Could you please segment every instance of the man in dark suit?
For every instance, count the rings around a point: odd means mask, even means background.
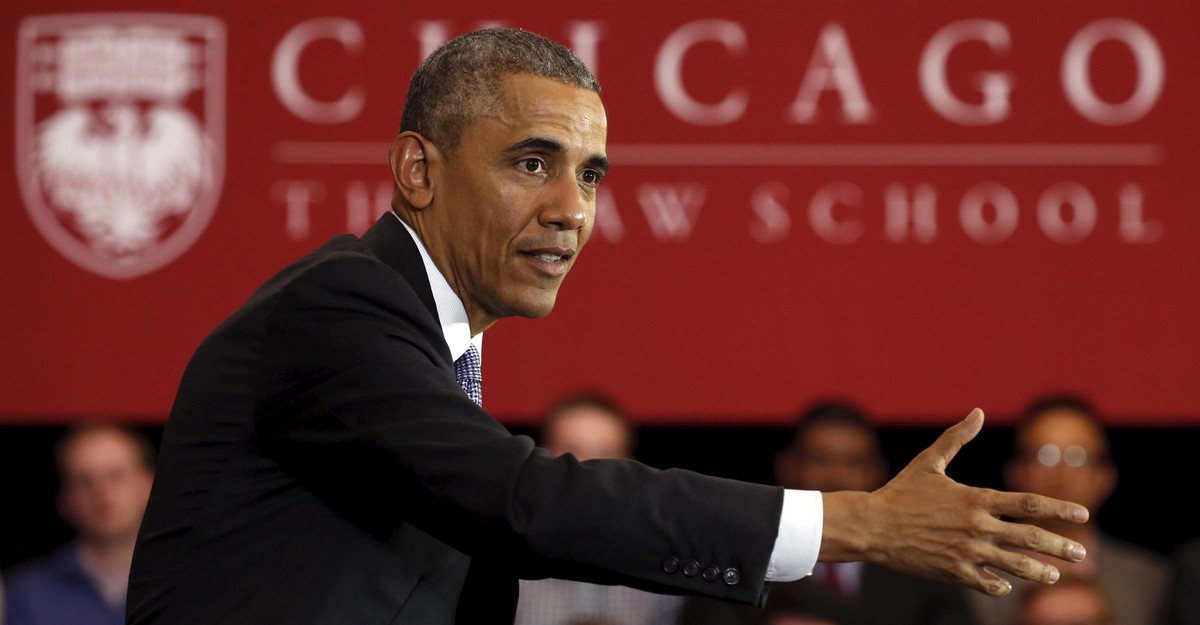
[[[785,625],[820,622],[841,625],[868,625],[887,622],[891,625],[971,625],[974,621],[963,588],[900,573],[871,562],[819,563],[810,578],[774,585],[763,609],[696,598],[687,600],[679,620],[680,625]],[[888,470],[877,431],[855,405],[840,401],[820,402],[804,410],[788,442],[775,456],[775,482],[786,488],[824,491],[872,491],[885,484]]]
[[[393,209],[362,237],[339,236],[270,279],[201,344],[188,366],[166,426],[157,477],[135,552],[127,618],[129,624],[511,624],[519,577],[556,577],[761,604],[769,581],[802,578],[817,560],[866,559],[1002,595],[1009,586],[983,567],[992,566],[1044,582],[1055,578],[1055,568],[1005,548],[1019,546],[1074,560],[1084,556],[1077,546],[1047,532],[1024,533],[999,515],[1086,519],[1083,507],[1046,498],[973,489],[947,479],[944,466],[983,425],[979,410],[948,431],[892,482],[878,492],[822,495],[719,479],[682,471],[656,471],[632,461],[558,458],[509,433],[480,407],[479,367],[482,332],[504,316],[542,317],[552,309],[558,287],[592,231],[596,188],[606,173],[606,120],[595,79],[578,59],[562,46],[522,30],[490,29],[456,37],[429,56],[412,79],[390,160],[395,182]]]

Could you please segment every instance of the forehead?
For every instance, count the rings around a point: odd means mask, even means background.
[[[797,442],[801,446],[808,448],[819,447],[839,446],[874,447],[875,439],[871,432],[863,428],[851,424],[830,422],[812,424],[803,432]]]
[[[531,137],[542,137],[560,142],[569,150],[575,150],[590,156],[604,154],[607,129],[606,115],[598,93],[537,75],[520,73],[505,75],[502,80],[495,108],[483,114],[464,131],[463,144],[481,148],[494,141],[520,140]]]
[[[1093,450],[1105,447],[1103,435],[1087,417],[1073,410],[1060,409],[1046,412],[1031,421],[1021,437],[1022,444],[1027,446],[1032,445],[1054,444],[1062,446],[1067,445],[1079,445]]]
[[[137,455],[136,445],[128,437],[116,432],[105,430],[98,430],[79,435],[66,443],[61,453],[61,461],[63,470],[67,471],[83,469],[98,463],[122,462],[135,459]]]
[[[620,417],[598,406],[584,405],[578,405],[563,409],[556,414],[552,420],[552,425],[577,425],[584,426],[601,423],[618,425],[622,423]]]
[[[601,408],[592,406],[575,406],[563,410],[550,419],[546,433],[548,439],[574,438],[579,437],[590,438],[603,436],[614,437],[625,437],[628,433],[624,422],[617,416]]]

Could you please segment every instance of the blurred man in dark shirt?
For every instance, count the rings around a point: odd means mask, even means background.
[[[8,625],[123,625],[130,565],[135,542],[153,480],[153,449],[150,443],[134,431],[108,425],[89,425],[70,430],[60,442],[56,451],[56,461],[60,482],[58,505],[61,516],[76,532],[75,538],[49,556],[15,568],[7,578],[7,597],[4,622]]]

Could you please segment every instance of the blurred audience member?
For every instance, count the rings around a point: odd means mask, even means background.
[[[673,623],[682,598],[652,594],[622,586],[606,586],[555,579],[532,581],[522,580],[515,624],[520,625],[574,625],[578,623],[602,623],[616,625],[667,625]],[[621,409],[610,399],[600,394],[590,392],[570,395],[561,399],[546,412],[540,428],[540,445],[555,455],[572,454],[580,461],[604,458],[631,458],[635,444],[635,430]]]
[[[75,532],[75,538],[49,556],[16,567],[7,574],[7,591],[4,622],[9,625],[122,625],[124,621],[125,599],[134,543],[151,488],[154,450],[150,442],[134,431],[108,425],[87,425],[70,430],[57,445],[55,461],[60,483],[57,501],[60,515]]]
[[[1180,545],[1174,554],[1172,571],[1159,625],[1200,625],[1200,538],[1195,538]]]
[[[1024,594],[1021,603],[1020,618],[1016,625],[1116,625],[1107,599],[1104,592],[1097,582],[1091,579],[1075,577],[1067,577],[1053,585],[1037,585]]]
[[[1150,550],[1118,540],[1102,532],[1097,524],[1098,512],[1113,492],[1117,481],[1117,468],[1110,459],[1108,435],[1095,409],[1085,400],[1072,396],[1050,396],[1035,401],[1014,426],[1014,455],[1005,466],[1003,475],[1006,487],[1080,503],[1091,510],[1091,520],[1086,524],[1044,522],[1041,526],[1081,543],[1088,552],[1082,563],[1055,562],[1064,579],[1073,577],[1096,580],[1111,604],[1113,620],[1122,625],[1143,625],[1154,621],[1165,587],[1168,569],[1165,559]],[[1014,591],[1004,598],[972,597],[972,602],[980,621],[986,625],[1009,625],[1017,620],[1022,593],[1030,586],[1022,580],[1012,579]]]
[[[764,609],[726,604],[702,598],[687,599],[678,624],[682,625],[873,625],[881,623],[892,625],[965,625],[973,623],[963,588],[904,575],[869,563],[819,563],[812,577],[794,582],[772,584]],[[874,491],[887,481],[888,469],[877,431],[857,408],[847,403],[831,402],[813,405],[804,413],[795,428],[790,442],[775,457],[776,482],[785,488],[824,491]]]

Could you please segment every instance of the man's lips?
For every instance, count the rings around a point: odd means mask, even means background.
[[[557,246],[546,246],[519,250],[520,254],[528,259],[543,273],[550,276],[560,276],[565,274],[568,265],[576,252],[574,248]]]
[[[569,260],[575,255],[575,250],[572,248],[552,246],[553,247],[543,247],[532,249],[521,250],[520,253],[524,255],[529,256],[550,262],[564,260]]]

